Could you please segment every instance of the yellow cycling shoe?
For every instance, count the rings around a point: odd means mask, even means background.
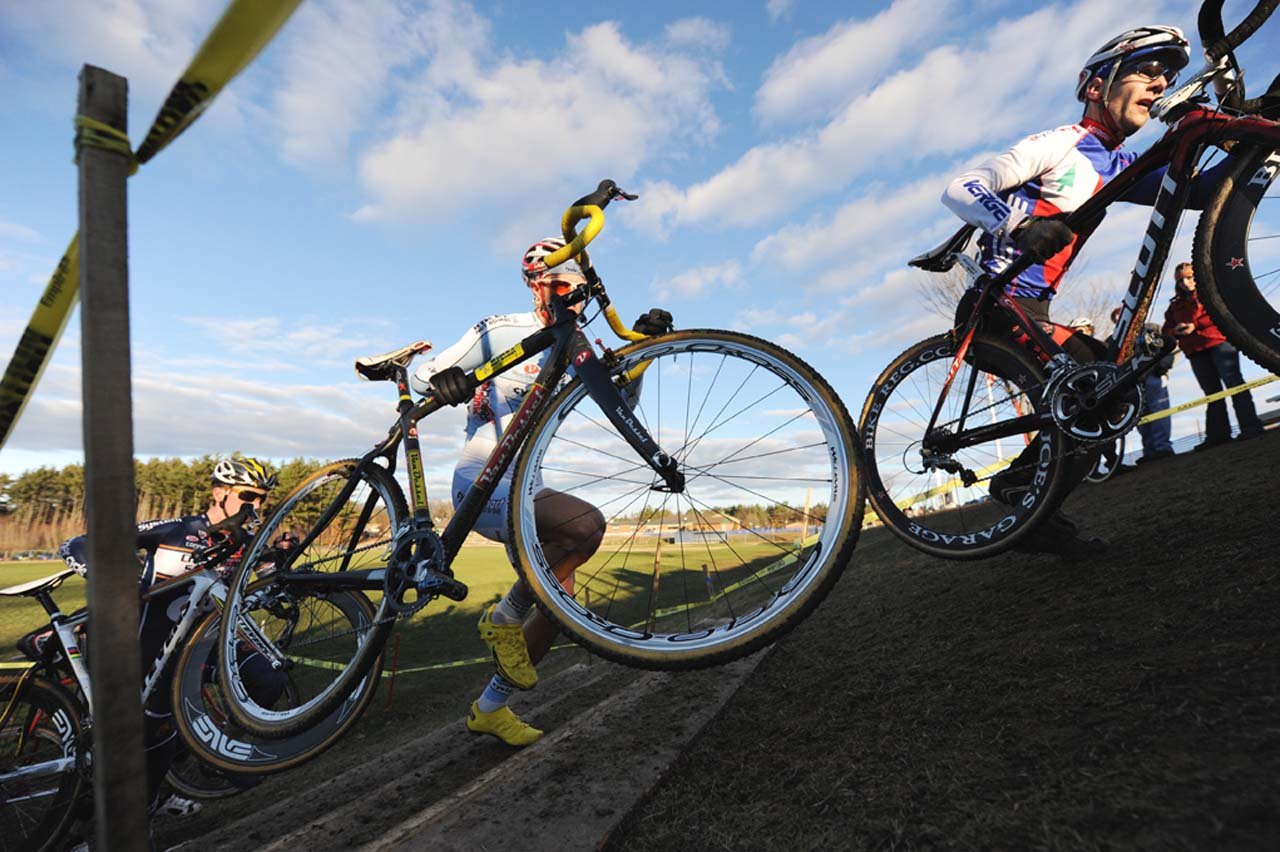
[[[521,624],[496,624],[491,619],[492,607],[483,613],[477,626],[481,638],[491,650],[497,673],[518,688],[524,690],[532,689],[537,683],[539,675],[529,657]]]
[[[543,732],[524,722],[505,705],[490,713],[484,713],[479,711],[477,702],[473,702],[469,709],[466,724],[470,732],[491,734],[510,746],[522,747],[532,744],[543,736]]]

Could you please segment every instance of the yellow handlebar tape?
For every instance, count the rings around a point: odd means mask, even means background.
[[[565,247],[547,256],[544,262],[548,269],[554,267],[582,254],[584,249],[600,232],[604,224],[604,214],[600,207],[593,205],[584,205],[569,207],[562,218],[562,233],[567,243]],[[590,221],[580,234],[574,234],[574,228],[578,222],[588,217]]]
[[[203,113],[208,104],[271,40],[302,0],[232,0],[170,93],[136,154],[130,154],[128,138],[116,129],[78,116],[76,146],[93,145],[125,154],[133,159],[132,173],[170,143]],[[42,374],[78,296],[78,238],[76,234],[59,263],[35,309],[0,382],[0,449],[4,446]]]

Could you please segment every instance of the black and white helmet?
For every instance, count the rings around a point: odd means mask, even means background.
[[[576,261],[572,258],[557,266],[552,270],[548,270],[545,265],[545,259],[556,251],[565,247],[567,243],[562,237],[554,236],[544,238],[536,242],[527,249],[523,255],[521,264],[523,277],[526,284],[531,286],[535,279],[550,273],[583,275],[581,268]]]
[[[211,477],[213,485],[243,486],[270,491],[277,483],[277,478],[259,461],[253,458],[230,458],[217,462]]]
[[[1111,39],[1091,55],[1080,72],[1076,92],[1077,99],[1083,103],[1089,82],[1096,77],[1106,80],[1104,91],[1108,91],[1117,74],[1120,65],[1147,58],[1160,59],[1172,70],[1176,71],[1186,67],[1190,60],[1189,44],[1181,29],[1172,26],[1148,25],[1129,30]]]

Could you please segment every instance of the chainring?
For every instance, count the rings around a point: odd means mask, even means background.
[[[1108,443],[1127,433],[1136,425],[1141,415],[1143,399],[1141,388],[1136,385],[1118,394],[1107,395],[1106,391],[1114,384],[1121,369],[1118,365],[1107,362],[1090,362],[1072,368],[1052,377],[1046,385],[1045,396],[1055,423],[1060,430],[1077,441],[1085,444]]]

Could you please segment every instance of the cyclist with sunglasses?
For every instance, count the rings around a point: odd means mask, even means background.
[[[259,511],[277,479],[261,462],[252,458],[231,458],[217,462],[211,477],[211,501],[204,513],[178,518],[142,522],[137,526],[137,547],[143,562],[139,586],[143,589],[188,572],[192,552],[211,544],[210,528],[239,513],[246,504]],[[201,809],[199,804],[175,795],[156,803],[161,783],[175,757],[178,744],[170,701],[171,670],[161,676],[144,709],[144,739],[146,751],[148,794],[157,815],[189,816]],[[160,594],[143,603],[139,631],[144,677],[157,658],[174,624],[181,618],[190,590],[183,586],[168,594]],[[285,690],[285,675],[275,672],[260,658],[245,660],[246,673],[251,679],[252,689],[270,703]],[[59,553],[67,565],[83,575],[87,570],[88,537],[82,535],[62,543]],[[28,634],[18,645],[24,652],[38,659],[41,643],[51,631]]]
[[[417,368],[411,378],[411,387],[419,394],[432,393],[450,405],[467,404],[466,436],[463,450],[454,471],[452,493],[455,507],[463,500],[540,371],[547,352],[470,390],[464,375],[551,323],[551,294],[565,295],[588,283],[579,266],[572,260],[547,271],[544,258],[566,245],[560,237],[549,237],[532,244],[522,256],[521,273],[533,299],[533,311],[487,317],[474,326],[457,342]],[[506,704],[516,689],[529,689],[537,684],[536,666],[550,649],[557,631],[553,623],[534,607],[535,597],[525,582],[519,579],[500,602],[485,611],[478,624],[480,636],[490,649],[497,671],[486,688],[468,709],[467,726],[471,732],[489,734],[512,746],[527,746],[541,737],[543,733],[517,717]],[[601,544],[607,522],[596,506],[569,494],[545,487],[534,496],[539,536],[561,582],[571,590],[575,569],[589,560]],[[508,468],[473,529],[492,541],[507,541],[508,510],[512,471]],[[671,314],[654,308],[635,321],[634,330],[654,336],[672,330]],[[579,314],[585,302],[569,308]]]
[[[1153,25],[1131,29],[1108,41],[1087,60],[1077,79],[1076,98],[1085,105],[1080,122],[1026,137],[1004,152],[957,175],[943,195],[943,203],[965,221],[981,228],[980,264],[992,276],[1004,270],[1025,251],[1037,261],[1012,281],[1007,292],[1078,362],[1102,360],[1107,350],[1102,342],[1049,321],[1049,305],[1068,268],[1101,219],[1077,234],[1061,220],[1061,215],[1074,211],[1137,158],[1137,153],[1123,149],[1122,142],[1146,125],[1152,104],[1173,84],[1190,59],[1188,42],[1178,27]],[[1019,549],[1084,557],[1106,545],[1101,540],[1083,537],[1077,527],[1059,513],[1023,539]],[[1005,471],[991,479],[991,495],[1000,502],[1011,503],[1020,498],[1031,478],[1036,441]],[[1224,163],[1198,176],[1188,205],[1199,210],[1228,165]],[[1153,205],[1165,172],[1162,168],[1147,176],[1123,200]],[[978,290],[972,289],[962,298],[957,311],[957,325],[968,318]],[[1008,320],[994,315],[984,326],[991,333],[1013,332]],[[1080,479],[1092,468],[1093,457],[1080,459]]]

